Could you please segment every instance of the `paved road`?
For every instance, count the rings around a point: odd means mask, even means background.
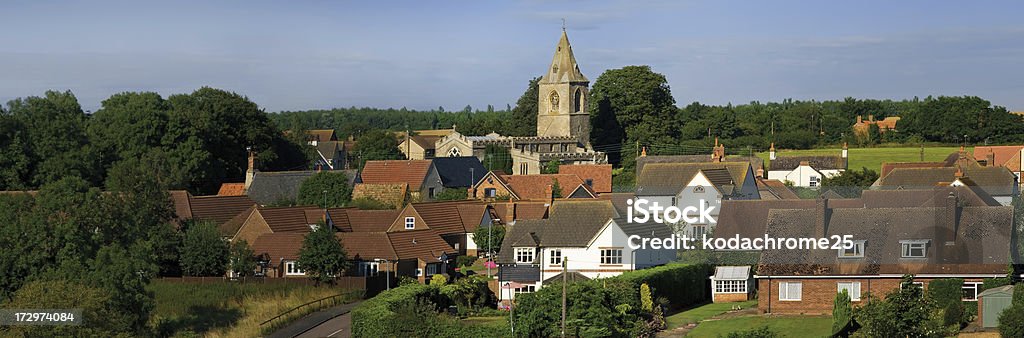
[[[298,338],[310,338],[337,337],[348,338],[352,336],[351,331],[351,313],[347,313],[330,320],[299,335]]]
[[[361,302],[357,302],[336,306],[317,312],[308,315],[269,335],[268,338],[320,337],[351,337],[350,311]]]

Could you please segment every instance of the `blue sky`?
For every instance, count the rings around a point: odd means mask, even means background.
[[[593,82],[604,70],[645,63],[666,76],[679,105],[695,101],[718,104],[787,99],[894,98],[934,95],[977,95],[1014,110],[1024,110],[1024,1],[600,1],[434,2],[262,1],[7,1],[0,2],[0,100],[41,94],[48,89],[73,90],[86,110],[96,110],[102,100],[120,91],[156,91],[165,96],[188,92],[205,85],[241,92],[269,111],[357,106],[460,109],[468,104],[476,108],[514,104],[530,78],[543,73],[551,59],[564,16],[580,68]]]

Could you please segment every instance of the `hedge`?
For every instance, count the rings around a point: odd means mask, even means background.
[[[393,323],[404,319],[397,316],[395,310],[406,304],[429,301],[438,306],[446,306],[447,302],[439,292],[439,288],[435,286],[416,284],[411,284],[387,290],[370,299],[365,301],[352,310],[352,327],[353,337],[371,337],[394,336],[392,331],[394,328]]]
[[[674,308],[680,308],[708,301],[709,295],[708,278],[711,274],[713,269],[710,265],[698,264],[691,265],[676,263],[652,268],[626,272],[621,275],[611,278],[629,282],[637,291],[644,282],[650,286],[655,297],[664,297],[669,301],[669,305]]]

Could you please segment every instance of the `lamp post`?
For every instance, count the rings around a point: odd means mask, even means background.
[[[389,262],[387,259],[382,259],[378,258],[373,260],[378,263],[383,262],[387,265],[388,265],[388,271],[385,271],[386,279],[386,289],[390,291],[390,267]]]

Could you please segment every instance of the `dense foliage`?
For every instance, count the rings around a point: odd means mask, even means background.
[[[928,297],[933,301],[937,309],[941,310],[943,317],[943,325],[947,326],[952,325],[959,325],[968,323],[971,318],[965,318],[965,307],[962,301],[963,295],[962,289],[963,279],[958,278],[935,279],[929,282],[927,293]]]
[[[506,230],[505,230],[504,226],[495,224],[489,227],[483,226],[478,227],[474,232],[473,237],[474,242],[477,244],[478,250],[481,254],[488,252],[492,252],[496,254],[500,251],[501,245],[505,235]]]
[[[849,329],[852,323],[852,312],[851,301],[848,293],[845,289],[837,293],[834,301],[832,314],[833,318],[832,335],[834,336],[843,337],[848,336]]]
[[[235,277],[247,277],[255,271],[257,266],[255,254],[246,240],[240,239],[232,243],[230,249],[229,262],[231,271]]]
[[[908,275],[903,278],[901,287],[886,294],[884,299],[877,299],[869,295],[867,304],[856,309],[855,317],[857,322],[862,327],[856,332],[871,337],[891,336],[908,337],[941,337],[945,336],[941,326],[941,318],[936,317],[932,300],[925,295],[921,287],[913,284],[913,277]]]
[[[198,221],[187,225],[184,234],[181,252],[181,265],[184,273],[190,276],[223,276],[228,266],[229,254],[229,243],[223,239],[215,223],[203,221]]]
[[[1017,284],[1014,289],[1011,306],[1002,311],[998,317],[999,326],[998,327],[1001,337],[1020,337],[1024,336],[1024,284]]]
[[[319,283],[332,281],[335,276],[340,276],[342,271],[346,269],[349,263],[346,253],[341,243],[335,236],[335,229],[321,220],[313,230],[306,234],[299,252],[297,263],[299,268]]]
[[[863,167],[859,170],[846,170],[838,175],[832,176],[826,176],[822,181],[822,192],[831,190],[845,197],[852,198],[859,197],[863,191],[869,188],[879,177],[878,173],[872,170]]]
[[[447,315],[438,314],[439,310],[444,309],[451,305],[481,305],[494,299],[494,295],[486,286],[486,282],[482,279],[465,278],[458,281],[439,286],[410,283],[383,292],[359,305],[352,312],[352,337],[502,337],[508,335],[507,327],[466,325]]]
[[[351,198],[352,188],[349,184],[349,179],[345,172],[339,171],[322,171],[303,181],[298,192],[297,203],[301,205],[316,205],[322,208],[330,208],[341,207],[347,205]]]

